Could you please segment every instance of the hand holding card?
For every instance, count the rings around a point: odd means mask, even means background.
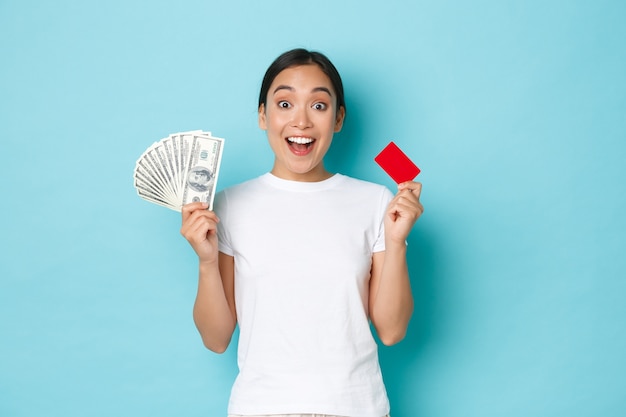
[[[395,182],[399,184],[403,182],[413,180],[421,171],[396,144],[392,140],[375,158],[375,160],[381,167]]]

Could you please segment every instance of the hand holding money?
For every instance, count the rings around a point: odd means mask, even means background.
[[[184,205],[182,208],[182,224],[180,232],[189,242],[198,256],[200,263],[217,263],[218,255],[217,226],[219,220],[217,216],[214,212],[207,210],[207,204],[197,202]]]
[[[211,136],[211,132],[197,131],[190,131],[170,135],[149,147],[136,162],[134,177],[134,185],[140,197],[151,202],[180,212],[183,205],[193,202],[203,202],[207,204],[208,208],[212,209],[223,148],[224,139]]]

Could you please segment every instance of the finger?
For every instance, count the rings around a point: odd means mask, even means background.
[[[187,215],[181,227],[180,231],[182,235],[186,237],[191,232],[200,224],[205,221],[215,225],[219,223],[219,219],[215,213],[211,211],[200,209],[201,210],[196,210]]]
[[[403,203],[403,204],[415,206],[419,204],[419,196],[415,194],[412,190],[406,189],[399,192],[392,201],[395,203]]]
[[[414,182],[415,186],[412,188],[411,189],[412,193],[419,198],[421,194],[422,188],[422,183],[416,182]]]
[[[413,188],[416,183],[413,181],[406,181],[398,184],[398,189],[401,190]]]
[[[195,238],[198,243],[206,239],[209,233],[216,228],[216,224],[204,218],[200,218],[190,227],[190,234]]]
[[[420,192],[421,193],[422,184],[418,182],[411,181],[408,181],[401,183],[397,186],[399,191],[409,190],[414,193],[417,192],[416,196],[417,194],[418,196]]]
[[[219,222],[219,218],[217,216],[214,212],[207,209],[206,203],[202,204],[203,203],[192,203],[195,204],[199,204],[199,206],[193,206],[189,207],[185,206],[185,212],[183,212],[183,224],[188,221],[191,221],[199,217],[206,217],[211,219],[216,222]]]
[[[192,242],[198,243],[203,241],[207,239],[209,234],[215,232],[217,228],[217,223],[205,216],[201,216],[189,222],[187,226],[184,234],[186,238]]]
[[[182,216],[182,221],[185,222],[187,218],[189,218],[192,213],[198,210],[204,209],[208,208],[208,207],[207,203],[201,202],[193,202],[195,203],[190,203],[183,206],[182,206],[181,210]]]
[[[421,205],[417,204],[413,202],[403,201],[398,201],[394,206],[390,207],[389,211],[395,213],[401,217],[410,217],[416,214],[419,215],[422,210]]]
[[[392,213],[400,217],[420,217],[424,210],[422,205],[419,201],[416,196],[412,194],[407,192],[403,192],[403,195],[399,195],[392,203],[389,207],[389,213]]]

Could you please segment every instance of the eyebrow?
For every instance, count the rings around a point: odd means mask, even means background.
[[[283,90],[287,90],[291,92],[293,92],[296,90],[292,87],[287,85],[280,85],[276,87],[276,88],[273,92],[275,95],[278,91]],[[317,92],[326,92],[329,96],[333,97],[331,92],[328,88],[321,86],[320,87],[316,87],[311,90],[312,93]]]

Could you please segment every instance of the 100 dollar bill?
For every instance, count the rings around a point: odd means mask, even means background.
[[[193,202],[204,202],[208,204],[210,210],[212,210],[215,193],[220,166],[224,140],[220,138],[210,137],[199,135],[192,135],[192,139],[188,141],[189,149],[189,157],[185,164],[187,172],[186,178],[183,185],[182,204],[183,205]]]

